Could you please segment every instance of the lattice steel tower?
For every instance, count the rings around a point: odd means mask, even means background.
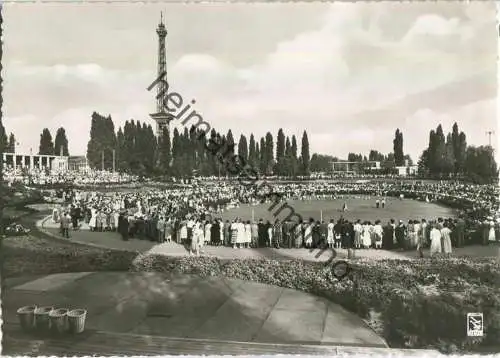
[[[158,58],[157,79],[164,73],[163,81],[160,81],[157,86],[157,95],[156,112],[150,115],[152,119],[156,121],[156,135],[159,136],[163,133],[163,128],[168,128],[169,122],[173,119],[172,115],[168,114],[163,102],[163,98],[167,92],[167,82],[166,47],[166,41],[167,31],[163,19],[163,13],[161,13],[161,19],[156,31],[158,35]]]

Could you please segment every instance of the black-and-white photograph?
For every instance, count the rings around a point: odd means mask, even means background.
[[[158,3],[4,3],[2,7],[2,68],[0,140],[2,185],[1,205],[2,353],[9,356],[230,355],[435,355],[500,353],[500,219],[498,178],[497,41],[496,5],[493,1],[393,2],[197,3],[170,2]]]

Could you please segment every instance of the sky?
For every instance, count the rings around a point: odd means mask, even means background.
[[[466,134],[469,145],[488,145],[487,130],[497,131],[497,34],[494,2],[447,2],[392,2],[233,4],[226,3],[198,4],[169,3],[153,4],[96,3],[92,4],[4,4],[3,111],[6,130],[14,133],[19,143],[19,151],[37,151],[41,131],[46,126],[53,134],[62,125],[67,131],[70,155],[86,154],[92,111],[111,116],[117,128],[132,119],[153,123],[148,114],[155,112],[154,94],[145,89],[156,77],[158,47],[156,29],[163,10],[167,31],[167,66],[169,86],[186,100],[196,99],[194,108],[213,127],[222,132],[232,129],[236,141],[241,133],[262,136],[269,130],[275,135],[281,127],[287,135],[295,134],[299,140],[304,130],[308,133],[311,151],[345,158],[349,152],[368,154],[370,149],[390,153],[396,127],[403,132],[405,152],[416,160],[428,143],[429,131],[441,124],[447,133],[455,121]],[[492,141],[495,148],[498,141],[494,135]]]

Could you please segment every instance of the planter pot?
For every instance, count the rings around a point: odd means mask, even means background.
[[[40,307],[35,309],[34,313],[35,319],[35,326],[38,331],[49,333],[50,325],[49,315],[50,313],[53,309],[53,307]]]
[[[31,331],[34,329],[35,325],[35,317],[34,313],[37,308],[36,304],[31,306],[26,306],[22,307],[17,310],[17,314],[21,327],[24,331]]]
[[[83,309],[76,309],[67,313],[69,332],[75,334],[82,333],[84,330],[87,311]]]
[[[49,315],[50,325],[51,331],[58,334],[65,333],[68,329],[68,316],[67,318],[68,309],[62,309],[64,308],[60,309],[57,309],[52,311]]]

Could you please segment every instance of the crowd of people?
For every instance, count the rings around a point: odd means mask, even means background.
[[[26,168],[9,166],[4,166],[3,171],[3,180],[9,184],[20,183],[29,186],[48,186],[57,184],[62,185],[83,186],[101,184],[115,184],[132,183],[138,181],[138,177],[124,173],[95,170],[69,171],[54,172],[44,168],[34,168],[30,169]]]
[[[377,220],[362,222],[358,220],[351,222],[342,217],[328,222],[318,221],[312,218],[300,223],[289,221],[250,221],[239,218],[229,221],[223,221],[220,214],[223,210],[245,203],[257,203],[273,200],[265,193],[256,192],[255,188],[244,187],[236,182],[200,182],[180,188],[158,188],[109,192],[93,192],[82,190],[71,190],[64,196],[68,205],[54,210],[54,220],[78,228],[81,222],[85,222],[92,231],[117,231],[125,241],[131,238],[147,239],[160,242],[173,241],[187,245],[192,253],[198,253],[204,245],[222,245],[234,247],[281,247],[286,248],[313,247],[374,248],[408,250],[430,247],[432,252],[451,253],[451,248],[462,246],[471,239],[470,231],[475,232],[475,242],[486,244],[500,239],[499,222],[494,216],[498,211],[498,189],[494,186],[482,186],[448,182],[444,183],[335,182],[275,183],[268,187],[285,199],[316,200],[365,195],[385,201],[386,197],[401,197],[438,202],[454,207],[462,211],[459,219],[439,218],[422,218],[404,221],[397,218],[384,224]]]

